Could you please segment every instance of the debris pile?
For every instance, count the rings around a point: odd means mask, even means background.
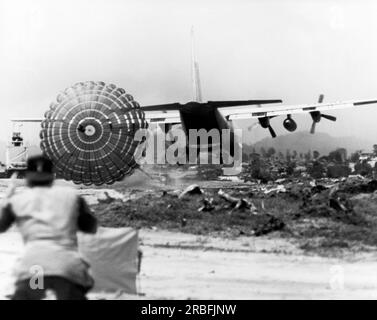
[[[108,203],[100,202],[93,207],[100,221],[103,226],[120,227],[124,226],[173,229],[196,234],[225,234],[230,236],[247,235],[262,235],[277,230],[283,229],[284,223],[281,219],[267,212],[263,207],[257,208],[256,204],[248,197],[236,197],[233,190],[226,192],[222,190],[204,189],[195,184],[189,186],[180,192],[166,191],[161,196],[154,193],[149,193],[134,200],[125,202],[118,200]]]
[[[222,190],[221,189],[218,191],[218,195],[222,198],[230,203],[232,208],[236,210],[241,209],[248,209],[251,213],[256,214],[257,212],[257,210],[254,204],[246,199],[244,198],[237,198],[230,195],[226,193]]]
[[[115,190],[109,189],[81,189],[80,191],[79,189],[79,194],[84,197],[84,198],[88,203],[90,205],[94,205],[100,203],[104,203],[106,204],[111,203],[118,200],[123,201],[125,201],[129,199],[123,194]]]
[[[189,195],[198,195],[203,194],[203,190],[196,184],[194,184],[189,186],[179,195],[179,199],[181,199],[186,196]]]
[[[131,199],[117,199],[109,201],[98,201],[93,207],[102,225],[114,227],[121,227],[125,226],[173,230],[202,235],[213,235],[230,237],[239,236],[260,236],[279,230],[279,236],[292,238],[306,243],[305,248],[327,248],[352,247],[352,242],[364,245],[377,245],[377,181],[358,176],[351,176],[347,178],[282,178],[268,184],[244,183],[241,187],[237,182],[237,188],[233,188],[224,182],[209,186],[205,183],[192,184],[177,190],[169,189],[154,191],[142,190],[140,195]]]

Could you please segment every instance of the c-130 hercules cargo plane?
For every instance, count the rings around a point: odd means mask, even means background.
[[[296,131],[297,125],[292,116],[294,114],[309,113],[313,121],[310,132],[314,134],[316,125],[322,118],[332,121],[336,121],[335,117],[322,113],[331,110],[356,107],[377,103],[377,99],[373,100],[344,101],[328,103],[323,103],[323,95],[321,95],[318,102],[313,104],[291,105],[281,105],[282,100],[278,99],[256,100],[207,101],[203,103],[199,73],[199,67],[195,57],[194,42],[194,35],[192,29],[191,33],[192,47],[192,78],[193,100],[185,104],[177,103],[173,103],[145,106],[140,107],[144,114],[145,119],[148,123],[163,126],[167,133],[173,125],[180,124],[187,136],[190,129],[198,130],[203,129],[207,131],[214,129],[220,130],[225,129],[229,129],[231,133],[230,138],[230,150],[234,150],[234,129],[231,121],[238,119],[251,119],[256,118],[262,127],[268,129],[272,137],[277,137],[270,123],[270,119],[279,116],[286,116],[283,122],[284,128],[291,132]],[[113,128],[108,117],[104,123],[99,123],[98,119],[89,118],[83,119],[76,129],[78,135],[89,143],[99,132],[98,130],[106,125],[110,125],[110,128]],[[25,167],[17,161],[17,169],[12,164],[12,154],[20,154],[17,150],[12,149],[24,148],[23,143],[13,143],[13,141],[9,144],[7,155],[7,168],[9,171],[13,170],[21,170]],[[20,122],[41,122],[45,119],[12,119],[13,124]],[[89,109],[92,110],[96,108],[91,105]],[[117,130],[123,126],[118,124]],[[19,135],[18,131],[15,134]]]
[[[336,121],[336,117],[321,113],[324,111],[355,107],[365,105],[377,103],[377,100],[346,101],[327,103],[323,103],[323,95],[320,95],[318,103],[297,105],[275,105],[283,101],[279,99],[257,100],[213,101],[203,102],[199,73],[199,67],[195,57],[193,28],[191,31],[192,43],[192,78],[193,100],[185,104],[175,103],[147,106],[141,107],[146,113],[146,119],[151,123],[163,123],[169,125],[181,123],[186,132],[190,129],[204,129],[208,130],[215,129],[232,129],[231,121],[238,119],[249,119],[256,118],[262,127],[268,129],[272,137],[276,137],[276,134],[270,124],[270,119],[284,114],[287,118],[283,121],[283,125],[286,130],[292,132],[297,129],[297,125],[291,115],[296,114],[309,113],[312,118],[313,122],[310,132],[314,134],[316,124],[323,118],[332,121]],[[272,106],[263,106],[268,104],[276,104]]]

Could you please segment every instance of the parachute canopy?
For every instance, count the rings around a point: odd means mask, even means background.
[[[42,127],[40,134],[42,152],[53,161],[58,176],[74,182],[89,185],[93,184],[100,185],[104,183],[109,184],[122,179],[131,173],[138,166],[134,158],[134,154],[139,142],[134,140],[134,135],[137,130],[147,128],[147,123],[144,114],[139,105],[124,89],[119,88],[112,84],[91,81],[77,83],[57,96],[56,102],[51,103],[49,110],[45,114],[45,118],[41,125]]]

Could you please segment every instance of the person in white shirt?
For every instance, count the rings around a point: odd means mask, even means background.
[[[97,227],[97,220],[92,214],[84,199],[78,195],[74,189],[55,185],[54,182],[53,163],[42,155],[29,158],[27,162],[26,178],[27,188],[21,192],[10,192],[4,200],[0,207],[0,232],[4,232],[14,224],[18,227],[25,245],[25,249],[14,271],[16,279],[15,292],[12,299],[17,300],[32,300],[45,299],[46,291],[53,292],[58,300],[79,300],[86,299],[86,293],[93,287],[94,282],[89,272],[89,265],[81,256],[78,251],[77,232],[96,233]],[[43,287],[33,285],[32,279],[36,276],[35,271],[40,269]]]

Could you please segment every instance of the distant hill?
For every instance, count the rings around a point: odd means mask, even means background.
[[[322,155],[326,155],[330,152],[338,148],[346,148],[349,153],[359,150],[363,150],[367,151],[372,150],[373,142],[352,137],[333,137],[328,134],[319,132],[313,135],[307,132],[302,131],[279,136],[273,139],[269,137],[263,139],[252,145],[244,145],[243,152],[248,153],[252,152],[253,146],[258,153],[261,147],[266,149],[272,147],[278,152],[280,151],[285,153],[287,149],[292,151],[295,150],[299,153],[306,153],[305,152],[317,150]]]

